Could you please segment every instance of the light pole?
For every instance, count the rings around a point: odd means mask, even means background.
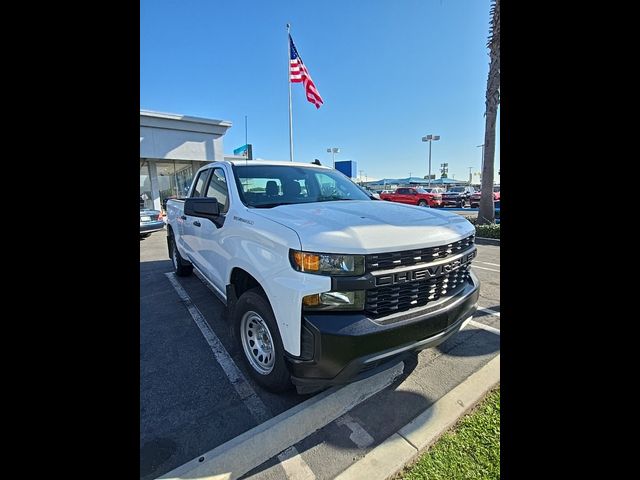
[[[484,160],[484,144],[480,145],[479,145],[475,148],[481,147],[482,149],[481,165],[480,176],[480,183],[482,180],[482,175]]]
[[[429,158],[428,162],[429,166],[428,175],[428,185],[430,188],[431,182],[431,145],[432,141],[436,141],[440,139],[440,135],[432,135],[430,134],[423,137],[422,136],[422,141],[425,142],[429,142]]]
[[[335,154],[340,153],[340,149],[336,147],[331,147],[333,148],[327,148],[327,153],[332,153],[333,167],[335,170]]]

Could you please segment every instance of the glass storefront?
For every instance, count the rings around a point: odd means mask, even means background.
[[[151,184],[148,162],[147,160],[140,160],[140,209],[146,208],[153,209],[153,204]]]
[[[166,200],[170,198],[180,198],[186,196],[192,181],[194,174],[191,161],[171,160],[165,160],[156,162],[157,173],[161,204],[164,208]]]

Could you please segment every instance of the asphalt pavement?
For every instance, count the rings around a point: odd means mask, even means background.
[[[140,241],[140,475],[142,480],[155,478],[236,437],[260,423],[235,385],[229,378],[227,368],[219,363],[210,345],[165,273],[173,271],[166,247],[166,232],[158,232]],[[299,476],[301,470],[309,478],[333,478],[493,358],[499,353],[500,303],[499,281],[500,246],[479,245],[473,268],[481,283],[479,306],[488,310],[478,312],[464,330],[436,348],[424,350],[405,363],[404,373],[389,387],[358,405],[345,415],[296,444],[294,452],[274,457],[247,474],[242,478],[263,479],[281,479]],[[295,390],[284,394],[272,394],[263,390],[252,381],[241,360],[241,352],[231,337],[222,304],[202,282],[195,276],[175,278],[218,339],[257,397],[267,415],[272,418],[311,397],[296,395]]]

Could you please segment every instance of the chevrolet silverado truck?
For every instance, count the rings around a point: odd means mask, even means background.
[[[392,193],[381,194],[379,199],[396,202],[426,207],[426,206],[433,207],[440,207],[442,204],[442,195],[438,193],[431,193],[421,188],[414,188],[398,188]]]
[[[470,208],[478,208],[481,196],[481,190],[476,190],[470,197]],[[500,186],[494,186],[492,191],[494,203],[495,202],[500,200]]]
[[[244,362],[255,381],[270,391],[283,391],[295,385],[299,393],[311,393],[331,385],[348,383],[385,369],[399,357],[440,344],[460,330],[476,311],[480,283],[470,268],[476,253],[474,226],[458,214],[390,202],[374,201],[342,173],[328,167],[302,163],[241,160],[215,162],[202,167],[197,173],[186,198],[168,200],[168,252],[177,276],[191,275],[194,270],[226,306],[226,316]]]
[[[462,209],[465,205],[470,203],[470,198],[475,192],[474,187],[466,186],[461,186],[457,187],[453,187],[449,188],[446,192],[442,194],[442,202],[443,206],[452,205]]]

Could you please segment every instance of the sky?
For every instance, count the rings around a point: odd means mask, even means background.
[[[485,122],[484,104],[489,61],[487,39],[489,32],[490,0],[233,0],[140,0],[140,105],[141,109],[232,121],[233,125],[224,136],[225,155],[245,144],[245,115],[248,121],[248,142],[253,145],[254,158],[289,161],[288,88],[288,48],[286,26],[289,22],[294,43],[325,103],[318,109],[306,100],[303,84],[292,83],[294,161],[310,162],[316,159],[331,165],[330,147],[341,148],[336,160],[355,160],[363,180],[428,175],[428,144],[420,139],[427,134],[440,135],[440,140],[432,143],[432,174],[439,176],[440,163],[449,163],[449,178],[469,179],[469,166],[475,174],[480,171]],[[495,165],[496,184],[500,162],[498,116]]]

